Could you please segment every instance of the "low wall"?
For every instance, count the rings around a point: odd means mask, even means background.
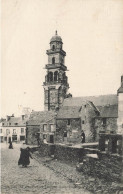
[[[66,162],[66,161],[72,163],[72,164],[76,164],[77,162],[81,162],[83,159],[84,153],[84,149],[82,148],[71,147],[63,145],[56,145],[55,147],[55,151],[54,155],[56,159],[57,158],[59,160]]]
[[[67,162],[66,161],[73,163],[81,162],[83,158],[84,154],[84,149],[82,148],[78,148],[64,145],[54,144],[41,144],[40,149],[39,147],[39,152],[41,156],[49,156],[54,155],[54,159],[55,158],[59,160]]]
[[[39,149],[39,154],[42,156],[49,156],[54,155],[55,149],[55,144],[41,144],[40,148]]]
[[[86,159],[83,164],[82,169],[83,172],[93,176],[95,177],[104,178],[108,181],[122,181],[122,172],[123,166],[122,161],[122,157],[117,155],[111,155],[104,153],[99,152],[98,154],[98,158],[88,157]]]

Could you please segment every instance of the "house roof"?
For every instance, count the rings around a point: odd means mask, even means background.
[[[96,106],[104,106],[109,104],[111,105],[118,104],[118,99],[117,95],[113,94],[111,95],[106,95],[94,96],[78,97],[66,98],[63,103],[63,106],[81,106],[83,103],[83,101],[90,101]]]
[[[28,119],[27,125],[39,125],[43,123],[46,123],[50,121],[51,122],[53,122],[54,116],[57,114],[55,112],[51,111],[33,111],[30,116],[29,121]]]
[[[98,117],[109,118],[117,118],[118,116],[118,105],[117,104],[115,105],[108,105],[103,107],[99,106],[97,107],[100,113],[100,116]]]
[[[8,121],[6,120],[2,121],[3,124],[4,122],[4,126],[10,127],[13,126],[17,126],[15,127],[20,126],[26,126],[26,122],[28,119],[29,118],[24,118],[26,119],[22,120],[22,117],[10,117]]]
[[[61,107],[61,108],[58,113],[57,115],[57,119],[64,119],[67,118],[65,119],[73,118],[77,118],[81,117],[79,116],[81,108],[81,106],[65,106]]]

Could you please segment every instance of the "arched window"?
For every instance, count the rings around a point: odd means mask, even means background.
[[[53,81],[53,74],[54,73],[50,72],[48,74],[48,81]]]
[[[58,71],[55,71],[54,74],[54,81],[58,81]]]
[[[55,45],[53,45],[52,48],[53,52],[55,49]]]
[[[55,57],[53,57],[52,60],[52,64],[55,64]]]

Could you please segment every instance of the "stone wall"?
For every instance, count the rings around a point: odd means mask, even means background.
[[[93,107],[92,108],[91,104],[84,102],[86,103],[83,103],[80,115],[81,115],[81,123],[82,121],[81,126],[82,130],[84,130],[85,136],[85,142],[92,142],[96,141],[95,136],[95,128],[93,126],[93,118],[94,118],[96,114]]]
[[[107,180],[114,181],[121,181],[122,177],[122,170],[123,166],[122,161],[122,157],[117,155],[111,155],[104,153],[99,152],[98,154],[99,158],[87,157],[86,158],[83,163],[82,170],[83,172],[89,175],[91,175],[95,177],[103,178]]]
[[[38,126],[27,126],[27,128],[26,132],[27,130],[26,135],[26,143],[29,145],[34,144],[32,145],[37,145],[38,144],[37,141],[37,133],[40,132],[40,127]]]
[[[76,164],[77,162],[81,162],[83,158],[84,154],[84,152],[83,148],[78,148],[66,146],[58,145],[56,145],[55,150],[54,157],[58,159],[59,160],[60,160],[64,162],[69,162],[73,164]]]
[[[57,127],[56,134],[56,142],[59,142],[60,143],[64,141],[63,135],[64,137],[64,131],[67,131],[67,140],[68,142],[79,143],[81,142],[81,119],[79,118],[77,119],[69,119],[70,121],[70,125],[68,125],[68,119],[61,119],[60,121],[60,119],[56,121],[56,129]]]
[[[39,154],[42,156],[49,156],[54,155],[55,149],[55,144],[43,144],[45,143],[41,144],[41,145],[39,149]]]

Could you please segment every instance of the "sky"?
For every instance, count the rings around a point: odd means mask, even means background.
[[[1,0],[2,19],[1,22],[2,29],[1,34],[2,38],[1,71],[1,116],[4,117],[13,113],[19,114],[19,106],[28,107],[36,111],[40,111],[44,109],[44,93],[43,84],[46,71],[44,68],[48,62],[48,58],[45,51],[49,49],[49,43],[52,36],[55,35],[55,30],[57,30],[63,41],[63,48],[66,52],[65,64],[69,71],[67,71],[68,80],[70,87],[69,92],[72,93],[73,97],[80,96],[88,96],[110,94],[116,94],[120,84],[120,78],[123,73],[123,0],[51,0]]]

